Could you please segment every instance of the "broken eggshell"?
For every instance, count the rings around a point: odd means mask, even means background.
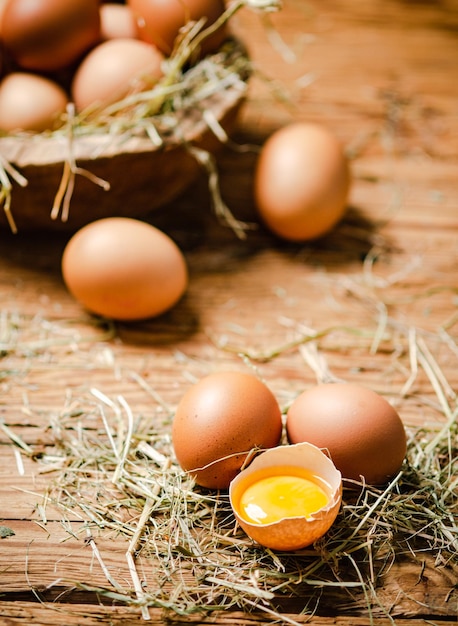
[[[250,538],[265,547],[281,551],[293,551],[301,549],[313,543],[327,532],[336,518],[340,508],[342,497],[342,476],[328,456],[320,448],[305,442],[297,444],[279,446],[259,454],[248,467],[240,472],[230,483],[229,494],[230,502],[235,516],[240,526]],[[307,474],[313,477],[324,489],[328,498],[326,503],[323,507],[311,514],[291,517],[286,516],[276,521],[264,524],[251,522],[244,516],[241,505],[241,499],[246,490],[261,477],[280,476],[286,468],[297,475]]]

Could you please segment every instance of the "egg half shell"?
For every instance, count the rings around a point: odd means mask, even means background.
[[[342,482],[341,475],[327,455],[314,445],[307,443],[279,446],[263,452],[256,457],[248,467],[232,480],[229,489],[230,502],[237,521],[248,536],[261,545],[278,551],[294,551],[307,547],[324,535],[334,523],[340,509],[342,497]],[[241,510],[241,499],[245,491],[253,482],[260,473],[274,476],[278,474],[278,470],[286,466],[295,467],[299,470],[304,470],[320,479],[327,487],[328,503],[310,516],[287,517],[268,524],[256,524],[247,520]]]
[[[124,321],[144,319],[159,315],[174,306],[184,293],[188,282],[187,266],[183,255],[173,240],[154,226],[135,219],[111,217],[92,222],[75,233],[66,245],[62,259],[62,272],[65,283],[72,295],[90,311],[105,317]]]
[[[317,446],[328,450],[331,458],[345,479],[356,481],[363,480],[370,484],[384,484],[400,470],[406,453],[406,433],[400,417],[391,404],[383,397],[371,389],[352,383],[330,383],[313,386],[301,393],[292,404],[287,412],[286,423],[287,438],[290,443],[309,442]]]
[[[254,448],[269,448],[278,445],[282,434],[282,423],[281,410],[275,397],[269,388],[255,375],[243,372],[231,371],[221,371],[209,375],[202,379],[185,393],[177,407],[172,428],[172,439],[176,457],[181,467],[195,479],[196,483],[204,487],[215,489],[227,489],[230,482],[240,470],[249,452]]]

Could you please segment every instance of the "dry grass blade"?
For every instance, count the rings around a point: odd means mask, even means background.
[[[380,350],[391,351],[403,365],[397,402],[414,399],[426,413],[433,413],[439,418],[424,426],[408,429],[408,454],[400,473],[384,488],[358,484],[355,490],[346,489],[341,513],[327,535],[308,549],[294,553],[275,553],[251,542],[237,526],[225,492],[206,491],[195,486],[175,462],[168,428],[158,428],[128,404],[124,396],[111,397],[93,386],[86,397],[73,398],[71,409],[50,420],[48,431],[55,446],[39,456],[4,422],[0,428],[20,453],[36,460],[41,471],[54,478],[42,508],[42,518],[46,520],[46,501],[84,520],[87,533],[124,538],[132,584],[119,587],[106,568],[107,587],[93,592],[136,606],[146,619],[149,605],[182,615],[232,608],[263,611],[271,619],[280,619],[281,600],[300,597],[306,604],[304,611],[318,611],[324,588],[327,598],[338,600],[344,594],[376,617],[387,610],[378,596],[381,584],[395,563],[410,559],[418,562],[428,554],[437,566],[455,574],[458,568],[458,399],[441,366],[444,351],[454,355],[453,339],[449,334],[425,332],[422,328],[403,325],[390,315],[383,315],[383,339],[381,343],[379,309],[375,287],[347,284],[345,295],[360,302],[373,316],[371,325],[354,328],[343,326],[317,329],[282,317],[279,325],[295,335],[291,342],[258,353],[247,346],[220,346],[238,353],[248,366],[258,358],[266,367],[276,359],[296,351],[318,380],[336,379],[326,357],[344,335],[366,347],[371,363],[378,353],[373,354],[374,337]],[[0,333],[4,358],[47,353],[53,350],[50,329],[57,346],[64,340],[77,346],[82,339],[71,321],[52,322],[4,314],[0,321]],[[154,401],[168,425],[174,409],[137,373],[127,370],[123,373]],[[97,329],[92,340],[97,343],[106,336]],[[140,584],[137,565],[141,561],[144,584]],[[424,391],[416,395],[416,386],[421,378]],[[103,553],[96,557],[103,570]],[[80,581],[73,581],[79,587],[89,589]]]
[[[376,587],[396,559],[428,551],[441,566],[457,567],[457,469],[456,424],[449,424],[440,434],[426,431],[411,433],[407,460],[402,470],[384,490],[368,486],[346,494],[340,515],[328,534],[309,550],[288,554],[275,554],[252,543],[237,528],[225,494],[197,489],[175,463],[168,436],[148,430],[148,426],[132,414],[127,420],[137,428],[119,428],[120,411],[112,410],[109,417],[105,415],[99,433],[80,429],[77,441],[71,431],[64,428],[57,444],[66,464],[57,473],[55,484],[49,495],[52,501],[64,508],[79,508],[89,528],[125,536],[128,543],[127,556],[133,580],[133,590],[124,590],[124,601],[141,607],[146,620],[148,606],[154,606],[183,615],[233,607],[249,610],[255,608],[279,619],[275,606],[279,597],[294,597],[301,593],[317,602],[323,588],[337,592],[346,589],[354,594],[362,593],[370,610],[378,613]],[[134,556],[154,564],[154,573],[147,585],[141,587],[136,573]],[[99,391],[94,395],[106,405],[118,406],[127,417],[130,410],[124,399],[109,400]],[[128,503],[129,508],[139,511],[136,528],[122,519],[123,506]],[[96,591],[110,599],[114,592],[108,588]],[[98,495],[97,501],[91,496],[96,488]]]
[[[234,0],[213,24],[207,25],[204,20],[189,22],[182,30],[172,53],[164,62],[164,75],[160,80],[147,83],[141,91],[135,88],[120,100],[107,106],[93,106],[76,113],[73,102],[69,104],[56,130],[39,133],[20,132],[3,135],[2,153],[7,155],[0,157],[0,202],[12,232],[18,232],[12,210],[12,181],[24,187],[29,183],[13,164],[18,148],[24,153],[34,155],[36,146],[42,144],[41,153],[50,154],[59,150],[60,157],[54,156],[54,164],[62,163],[62,174],[50,211],[50,220],[68,221],[77,177],[83,177],[109,192],[110,182],[77,164],[75,144],[82,148],[88,140],[94,140],[89,159],[123,153],[127,141],[131,147],[141,140],[145,150],[154,151],[165,146],[182,147],[197,141],[206,129],[216,129],[215,124],[207,124],[202,112],[212,106],[210,98],[218,96],[222,102],[221,94],[228,93],[228,102],[233,98],[242,99],[246,92],[246,82],[253,69],[241,42],[229,37],[216,52],[200,59],[200,50],[202,43],[244,7],[253,9],[261,14],[278,10],[282,4],[277,0]],[[229,218],[228,225],[235,228],[237,234],[243,233],[243,226],[235,222],[227,209],[222,213]],[[215,193],[215,207],[220,210],[221,203]],[[30,153],[25,149],[29,146],[35,146]],[[202,161],[202,154],[198,153],[197,157]]]

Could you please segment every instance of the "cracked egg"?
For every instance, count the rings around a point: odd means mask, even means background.
[[[306,442],[298,444],[279,446],[259,454],[247,468],[243,470],[231,481],[229,492],[230,502],[235,516],[239,524],[248,536],[261,545],[275,550],[286,551],[293,551],[301,549],[313,543],[327,532],[333,523],[340,509],[342,494],[342,476],[328,456],[318,447]]]

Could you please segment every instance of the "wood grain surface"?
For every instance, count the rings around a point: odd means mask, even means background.
[[[246,44],[257,70],[234,137],[238,146],[261,145],[274,129],[293,120],[311,120],[326,124],[340,137],[352,158],[353,184],[348,212],[336,229],[319,241],[302,245],[280,242],[258,224],[251,194],[256,151],[226,147],[217,159],[222,196],[236,218],[257,224],[242,241],[215,217],[205,173],[177,201],[154,212],[149,220],[171,235],[184,251],[191,272],[188,293],[172,311],[154,320],[133,324],[102,324],[83,311],[66,290],[60,274],[60,258],[69,234],[21,231],[13,236],[5,227],[0,234],[0,523],[14,533],[0,540],[0,624],[73,625],[77,626],[139,624],[144,620],[138,607],[115,605],[79,585],[106,586],[106,578],[80,515],[46,502],[47,485],[53,477],[38,461],[55,443],[56,423],[68,425],[75,407],[92,412],[94,387],[110,398],[122,395],[137,414],[146,415],[167,434],[175,405],[192,382],[219,367],[254,368],[275,393],[283,407],[324,372],[341,379],[365,383],[394,402],[408,428],[443,425],[443,415],[435,388],[422,368],[412,377],[408,353],[409,329],[414,329],[426,344],[450,388],[452,404],[458,389],[458,305],[458,4],[452,0],[435,1],[371,0],[285,0],[283,10],[270,16],[271,28],[246,8],[234,18],[233,30]],[[309,597],[277,600],[284,623],[344,626],[456,623],[458,612],[457,566],[420,553],[393,565],[376,590],[379,604],[370,615],[362,598],[330,588],[315,611],[308,610]],[[228,611],[203,616],[166,615],[158,608],[150,608],[150,623],[176,625],[185,623],[251,626],[279,622],[269,613]],[[119,581],[129,579],[125,538],[102,535],[95,540],[104,563]],[[399,339],[398,351],[384,340],[385,329]],[[145,560],[142,564],[146,584],[155,577]],[[312,349],[318,345],[323,360],[318,372]],[[309,334],[317,333],[318,343],[303,347]]]

